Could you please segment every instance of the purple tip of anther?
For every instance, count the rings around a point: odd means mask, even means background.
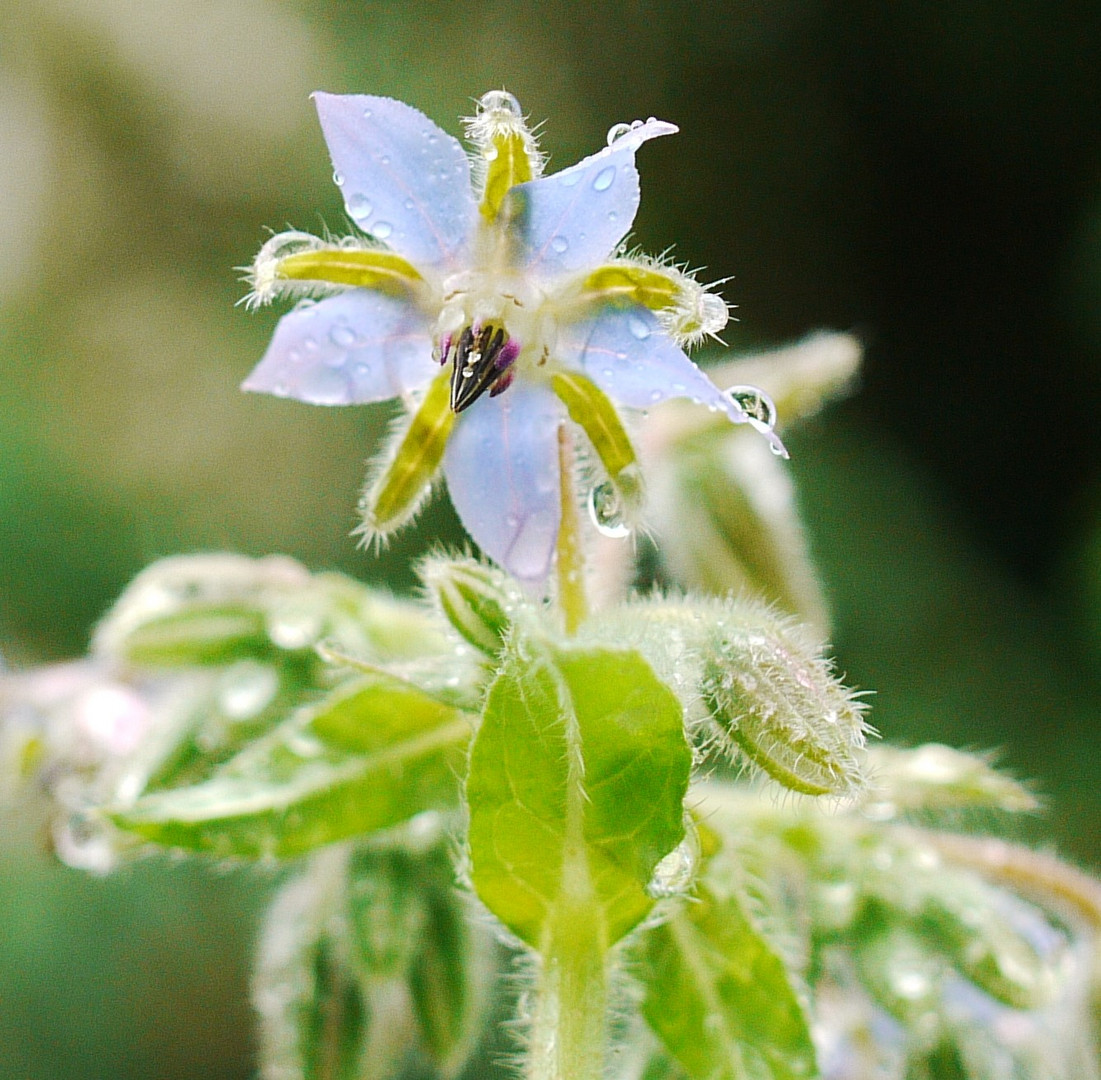
[[[521,344],[513,339],[510,339],[505,342],[498,355],[495,362],[497,368],[503,370],[511,366],[517,358],[521,350]]]
[[[489,397],[495,397],[507,390],[513,380],[515,375],[515,371],[510,369],[505,371],[494,383],[490,390]]]
[[[440,348],[439,362],[441,366],[445,365],[449,358],[452,346],[452,334],[447,334],[441,339]]]

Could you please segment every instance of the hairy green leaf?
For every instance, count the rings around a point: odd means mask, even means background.
[[[645,890],[657,863],[684,838],[683,804],[691,763],[679,703],[637,653],[613,649],[562,648],[526,641],[506,652],[503,669],[490,690],[484,717],[472,749],[467,786],[473,883],[484,902],[518,937],[540,949],[551,926],[566,910],[593,923],[607,946],[643,919],[654,903]]]
[[[208,780],[194,786],[152,793],[110,814],[117,825],[162,846],[208,851],[221,856],[289,858],[340,839],[366,835],[395,825],[422,811],[455,805],[458,793],[455,780],[472,729],[467,715],[395,679],[370,677],[338,689],[311,711],[293,716],[269,735],[238,754]]]
[[[355,1080],[361,1073],[365,1035],[371,1012],[361,983],[343,955],[338,936],[339,924],[333,917],[341,902],[343,881],[341,853],[327,853],[325,858],[310,865],[306,872],[283,887],[269,913],[261,939],[253,982],[253,1000],[260,1018],[260,1052],[263,1075],[310,1080]]]
[[[644,987],[643,1014],[666,1047],[692,1080],[798,1080],[816,1075],[815,1054],[803,1008],[793,988],[783,962],[751,920],[741,899],[732,893],[720,896],[703,885],[694,901],[676,910],[666,922],[648,931],[643,942],[643,961],[637,973]]]
[[[434,859],[421,863],[421,898],[425,913],[423,929],[416,939],[416,950],[407,974],[414,1016],[418,1022],[423,1044],[437,1065],[447,1074],[453,1075],[472,1049],[488,1004],[491,982],[488,969],[488,951],[484,928],[472,924],[462,898],[454,885],[451,863],[439,851]]]

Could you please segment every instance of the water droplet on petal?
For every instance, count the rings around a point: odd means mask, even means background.
[[[650,392],[650,402],[657,403],[661,401],[663,397],[662,391],[656,389]]]
[[[367,219],[370,215],[373,209],[371,204],[367,198],[361,193],[356,193],[351,195],[347,202],[347,208],[350,215],[356,222],[361,222]]]
[[[342,174],[338,171],[334,171],[333,176],[333,180],[335,185],[339,187],[343,186],[344,182],[344,178]]]
[[[415,204],[414,200],[410,198],[405,200],[404,207],[407,211],[411,211],[415,209]]]
[[[557,179],[562,186],[572,187],[578,183],[581,177],[581,170],[574,168],[557,174]]]
[[[388,221],[377,221],[371,230],[372,234],[379,239],[386,240],[392,233],[393,227]]]
[[[308,336],[303,339],[303,344],[307,352],[316,352],[319,347],[316,339],[312,336]]]
[[[621,137],[632,130],[632,124],[620,122],[615,124],[610,127],[607,133],[607,145],[611,146]]]
[[[565,236],[557,235],[551,240],[551,246],[556,253],[563,253],[569,248],[569,241]]]
[[[372,111],[370,108],[366,108],[363,112],[364,119],[370,119],[372,116]]]
[[[629,535],[631,531],[622,514],[618,496],[612,484],[607,480],[590,489],[588,501],[589,514],[595,528],[603,536],[616,539],[621,539]]]
[[[748,423],[763,434],[768,434],[773,431],[777,419],[776,408],[771,398],[763,391],[754,386],[731,386],[723,395],[746,413]]]
[[[614,224],[618,219],[618,215],[616,211],[609,211],[607,217],[608,221]]]
[[[300,381],[300,389],[303,400],[313,404],[324,405],[343,405],[348,403],[349,392],[347,383],[343,374],[326,365],[319,365],[304,372]]]
[[[499,90],[486,92],[479,100],[479,106],[482,111],[491,111],[504,110],[518,118],[522,118],[522,109],[516,97],[507,91]]]
[[[389,155],[382,155],[379,159],[379,163],[383,166],[389,166],[391,162],[391,159]]]
[[[628,326],[632,335],[638,340],[645,340],[651,335],[651,328],[645,320],[636,314],[631,314],[628,320]]]
[[[349,348],[355,345],[357,341],[357,334],[350,326],[344,325],[335,325],[330,332],[330,339],[334,345],[340,348]]]
[[[600,171],[595,178],[592,185],[594,190],[599,191],[606,191],[612,184],[615,178],[617,168],[613,165],[609,165]]]

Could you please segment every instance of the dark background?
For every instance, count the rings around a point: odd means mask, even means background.
[[[725,338],[735,352],[781,343],[818,327],[857,331],[868,347],[861,392],[787,437],[809,530],[835,610],[838,663],[853,684],[874,690],[873,719],[886,738],[991,749],[1046,796],[1048,818],[1028,830],[1095,868],[1101,865],[1098,700],[1101,677],[1101,481],[1098,471],[1101,359],[1101,5],[1044,0],[841,2],[442,4],[238,0],[0,0],[0,647],[12,667],[80,654],[92,623],[133,573],[158,555],[195,550],[285,551],[309,563],[409,586],[407,560],[438,533],[459,539],[445,505],[376,562],[348,539],[363,463],[386,419],[385,409],[324,410],[238,394],[236,386],[261,353],[278,313],[234,309],[244,290],[232,268],[249,263],[267,228],[342,226],[342,213],[307,93],[314,89],[388,94],[412,102],[454,133],[482,91],[507,86],[543,129],[552,170],[598,148],[612,122],[654,115],[679,123],[681,135],[649,144],[640,156],[644,194],[635,240],[732,280],[723,290],[740,317]],[[0,1072],[24,1080],[251,1075],[251,1046],[243,975],[264,884],[153,860],[102,883],[52,865],[37,842],[34,806],[12,806],[0,855]]]

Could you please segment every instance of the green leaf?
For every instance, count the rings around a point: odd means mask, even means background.
[[[422,863],[421,898],[425,906],[424,927],[417,940],[418,947],[408,971],[408,981],[413,1009],[425,1046],[436,1063],[445,1073],[453,1075],[464,1062],[474,1043],[487,1007],[491,982],[487,961],[488,951],[477,926],[470,923],[469,914],[453,881],[454,874],[448,859],[439,852],[433,861]]]
[[[407,852],[395,848],[357,847],[348,858],[348,910],[359,963],[365,975],[371,978],[403,978],[416,952],[426,921],[426,912],[422,902],[417,862]]]
[[[803,1009],[781,959],[751,920],[740,898],[733,894],[719,896],[704,885],[694,902],[678,909],[666,922],[648,931],[643,941],[643,958],[637,974],[644,987],[643,1014],[671,1054],[693,1080],[798,1080],[816,1075],[815,1054]]]
[[[366,835],[397,824],[425,810],[454,806],[457,800],[456,778],[472,730],[467,714],[422,694],[409,684],[372,676],[336,690],[311,711],[300,713],[226,763],[207,781],[190,787],[152,793],[110,813],[116,824],[159,845],[211,852],[220,856],[290,858],[337,840]]]
[[[607,947],[639,923],[653,906],[646,887],[657,863],[684,838],[683,805],[691,764],[679,702],[636,652],[594,648],[557,649],[528,640],[506,650],[503,668],[490,690],[484,717],[472,749],[467,787],[473,884],[484,903],[519,937],[539,949],[555,921],[568,911],[575,917],[590,920]]]
[[[361,1074],[370,1008],[360,981],[344,959],[339,939],[333,935],[333,915],[341,900],[343,859],[338,852],[327,854],[282,888],[266,919],[253,980],[253,999],[259,1016],[260,1054],[263,1075],[293,1077],[303,1080],[356,1080]]]

